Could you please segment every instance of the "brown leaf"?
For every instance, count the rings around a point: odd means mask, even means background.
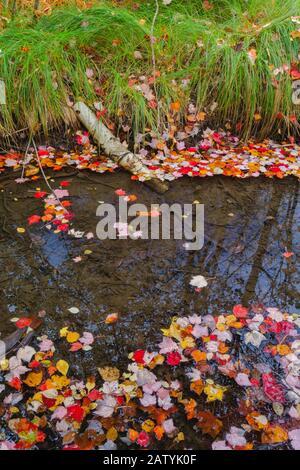
[[[217,418],[209,411],[200,411],[197,416],[198,418],[197,426],[201,429],[204,434],[207,434],[214,438],[216,438],[222,429],[223,427],[222,421]]]

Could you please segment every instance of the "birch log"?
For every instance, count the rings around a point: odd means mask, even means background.
[[[141,159],[142,157],[129,151],[112,133],[104,124],[104,123],[97,119],[96,115],[91,111],[89,107],[82,102],[78,102],[74,105],[74,109],[81,122],[86,128],[94,139],[100,146],[108,157],[121,167],[135,175],[143,175],[145,178],[144,183],[146,184],[152,189],[159,193],[165,193],[168,189],[168,185],[154,176],[152,171],[147,168],[147,166],[142,163]]]

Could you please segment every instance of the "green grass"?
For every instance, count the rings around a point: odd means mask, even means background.
[[[161,126],[165,121],[171,102],[180,100],[182,113],[180,117],[184,121],[185,105],[192,99],[201,111],[206,111],[209,124],[213,126],[238,125],[243,136],[256,135],[262,137],[277,131],[297,133],[299,128],[288,119],[295,114],[299,117],[299,109],[292,104],[292,82],[289,74],[279,74],[277,89],[272,84],[272,69],[298,62],[299,39],[291,40],[290,33],[299,27],[290,20],[300,12],[300,0],[286,0],[210,1],[215,7],[208,11],[204,9],[202,0],[174,0],[170,6],[163,6],[161,1],[154,34],[157,40],[154,45],[157,69],[162,73],[155,84],[160,102]],[[110,118],[119,124],[130,122],[135,133],[149,127],[155,129],[157,125],[157,110],[151,109],[142,94],[127,84],[130,76],[152,75],[151,47],[149,39],[155,3],[141,0],[139,9],[115,7],[107,0],[89,10],[63,9],[36,21],[23,15],[15,18],[0,34],[0,78],[5,80],[7,92],[7,106],[1,105],[0,132],[4,135],[11,135],[19,129],[28,128],[32,132],[45,132],[63,125],[72,125],[73,115],[67,104],[68,97],[82,99],[91,105],[100,99],[94,88],[95,83],[88,79],[85,69],[93,68],[101,87],[101,98]],[[248,52],[252,47],[257,50],[257,59],[254,65],[249,61]],[[136,60],[133,53],[138,50],[144,59]],[[276,117],[280,111],[286,118],[279,121]],[[263,117],[258,123],[254,118],[257,112]],[[217,103],[216,109],[210,113],[212,103]],[[188,82],[184,88],[181,82],[187,78]],[[112,45],[117,40],[117,46]]]

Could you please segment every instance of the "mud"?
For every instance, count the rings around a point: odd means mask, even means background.
[[[205,205],[205,243],[203,249],[197,252],[185,250],[183,240],[93,240],[71,238],[67,235],[56,235],[46,229],[35,226],[28,227],[26,220],[29,215],[42,213],[43,203],[33,197],[35,188],[47,189],[42,181],[21,185],[16,184],[13,178],[0,180],[0,306],[1,310],[0,329],[2,338],[13,331],[12,317],[32,315],[43,309],[47,312],[41,333],[46,334],[55,341],[56,348],[70,360],[74,374],[81,376],[94,372],[98,366],[115,364],[120,368],[126,365],[128,353],[135,349],[155,347],[160,334],[160,328],[167,326],[174,315],[227,312],[235,303],[263,303],[291,312],[300,312],[299,275],[299,246],[300,242],[299,223],[300,218],[299,183],[293,178],[280,181],[264,179],[239,180],[220,177],[197,179],[184,178],[173,183],[165,195],[157,195],[140,183],[135,182],[125,173],[99,175],[83,172],[69,178],[72,183],[69,189],[75,215],[73,228],[95,233],[97,221],[96,210],[100,201],[116,203],[115,189],[122,188],[138,196],[138,202],[148,206],[152,203],[191,203],[196,199]],[[67,325],[79,332],[90,331],[97,337],[91,352],[68,353],[64,342],[58,339],[59,329]],[[197,294],[189,285],[191,276],[201,274],[209,279],[209,286]],[[118,311],[120,318],[117,324],[109,326],[104,323],[106,314]],[[286,249],[296,254],[287,260],[282,256]],[[75,306],[80,309],[78,315],[71,314],[68,309]],[[16,227],[26,227],[26,234],[17,234]],[[75,263],[72,258],[81,255],[82,262]],[[93,251],[90,255],[82,255],[86,249]],[[53,177],[59,182],[59,173]]]

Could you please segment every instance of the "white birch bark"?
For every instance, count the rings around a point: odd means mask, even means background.
[[[141,156],[132,153],[122,144],[118,138],[114,136],[101,120],[98,120],[96,116],[86,104],[82,102],[78,102],[74,105],[74,109],[79,119],[89,132],[93,138],[100,146],[108,157],[124,169],[135,175],[143,175],[145,179],[144,183],[146,184],[158,193],[163,193],[168,190],[168,185],[154,176],[152,171],[141,161]]]

